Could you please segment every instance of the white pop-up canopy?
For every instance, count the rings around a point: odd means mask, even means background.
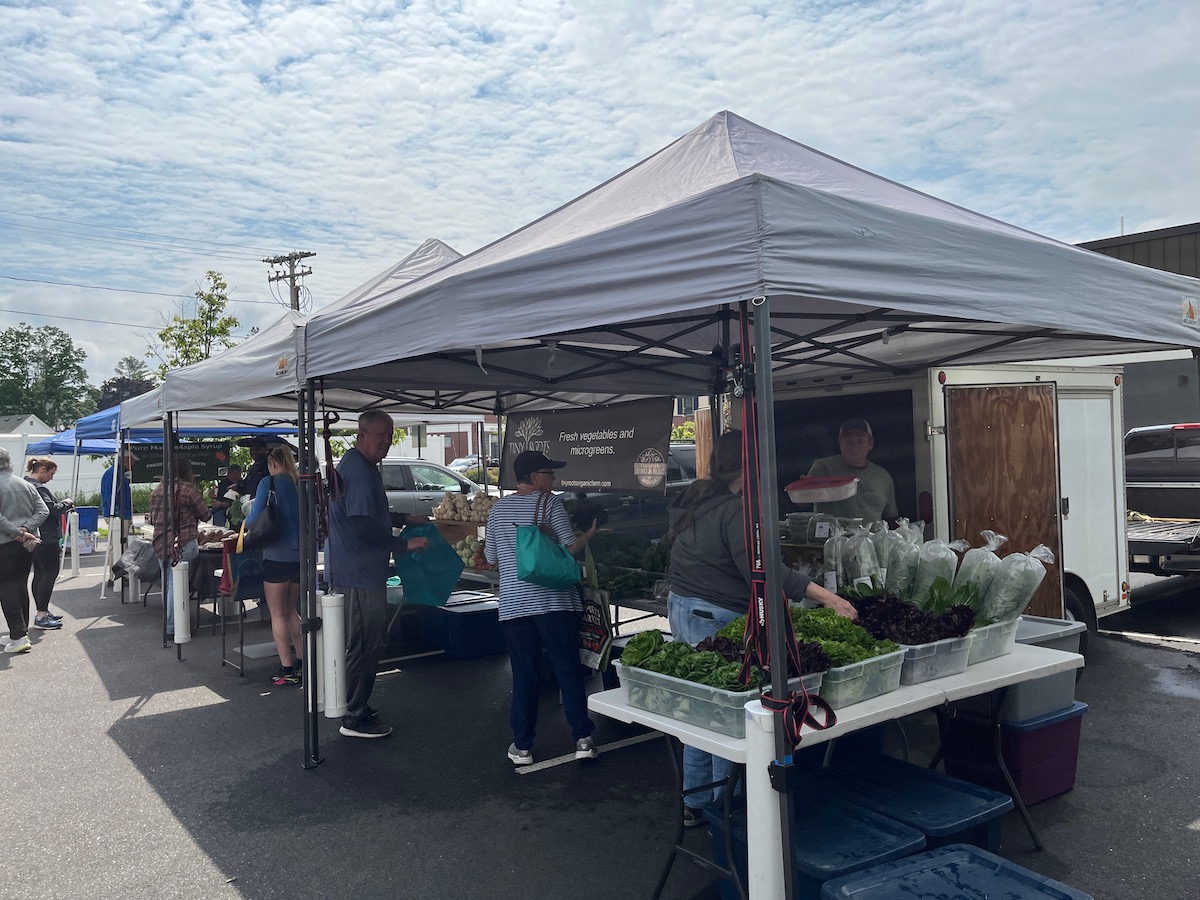
[[[1196,315],[1200,286],[1196,280],[1121,262],[1017,228],[865,172],[723,111],[651,157],[524,228],[409,284],[315,313],[308,321],[299,353],[302,377],[315,378],[326,388],[365,392],[422,408],[466,407],[489,413],[503,394],[506,406],[621,395],[708,393],[714,349],[722,345],[727,304],[769,296],[776,377],[803,380],[878,371],[905,372],[952,362],[997,362],[1200,345]]]
[[[160,395],[135,408],[134,415],[141,417],[143,404],[148,411],[151,401],[156,406],[159,420],[162,413],[187,411],[187,419],[209,421],[240,417],[247,421],[267,421],[280,417],[294,421],[296,413],[295,393],[302,384],[297,378],[296,358],[307,318],[290,310],[276,322],[232,348],[201,362],[168,372]],[[356,304],[361,300],[423,277],[462,256],[440,240],[428,239],[402,260],[372,277],[326,308],[330,310]],[[339,400],[331,395],[329,402],[335,407],[352,408],[358,404],[347,398]],[[464,421],[460,415],[452,421]]]

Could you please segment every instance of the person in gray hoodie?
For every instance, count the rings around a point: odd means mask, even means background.
[[[734,429],[720,436],[714,448],[709,478],[696,481],[668,507],[669,535],[672,545],[669,572],[668,616],[673,640],[694,646],[749,610],[751,575],[745,538],[742,490],[742,432]],[[793,570],[783,569],[783,589],[789,600],[810,599],[852,620],[858,615],[849,602]],[[684,792],[728,778],[731,764],[696,748],[684,746]],[[719,796],[719,791],[705,790],[685,794],[684,823],[689,828],[703,823],[701,808]]]
[[[11,455],[7,449],[0,448],[0,602],[9,630],[9,640],[5,643],[4,652],[11,654],[27,652],[33,647],[28,636],[30,598],[28,583],[33,560],[32,551],[40,544],[37,529],[49,514],[48,507],[33,487],[13,473]]]

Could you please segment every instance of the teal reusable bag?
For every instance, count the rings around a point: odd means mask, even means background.
[[[404,588],[404,603],[443,607],[454,590],[464,567],[463,561],[432,523],[407,526],[400,535],[406,539],[424,537],[428,539],[428,546],[424,551],[404,554],[395,559],[395,566]]]
[[[528,583],[561,590],[573,587],[580,581],[580,566],[573,556],[557,541],[545,523],[545,511],[551,495],[541,494],[535,508],[534,524],[527,526],[517,526],[516,543],[517,578]]]

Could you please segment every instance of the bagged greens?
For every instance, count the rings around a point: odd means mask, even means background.
[[[823,550],[823,558],[825,574],[824,583],[825,588],[835,592],[841,585],[845,584],[844,551],[847,537],[839,528],[826,540]]]
[[[957,552],[965,551],[970,545],[965,541],[961,540],[949,543],[939,538],[924,542],[920,549],[916,571],[908,596],[918,607],[925,608],[929,601],[929,589],[938,577],[944,578],[949,584],[953,584],[958,563]]]
[[[898,540],[891,542],[885,581],[886,593],[903,598],[908,597],[916,571],[924,528],[924,523],[920,521],[910,524],[907,519],[899,519],[895,530]]]
[[[980,532],[985,542],[983,546],[968,550],[964,555],[954,581],[954,587],[958,588],[967,583],[975,583],[981,597],[985,594],[995,574],[996,567],[1000,566],[1000,559],[995,551],[1009,539],[1005,536],[989,530]]]
[[[853,531],[846,541],[842,556],[846,579],[844,585],[856,585],[860,584],[882,586],[883,581],[881,569],[869,529],[865,526],[860,526]]]
[[[1012,553],[1002,559],[980,604],[983,616],[994,622],[1008,621],[1017,617],[1027,605],[1046,574],[1045,565],[1055,562],[1052,551],[1044,545],[1039,545],[1028,553]]]

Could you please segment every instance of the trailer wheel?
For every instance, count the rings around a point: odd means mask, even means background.
[[[1079,634],[1079,653],[1084,656],[1086,664],[1089,633],[1092,627],[1086,614],[1083,601],[1077,593],[1069,587],[1064,587],[1064,603],[1065,615],[1068,620],[1078,622],[1083,622],[1086,626],[1084,631]],[[1084,670],[1081,668],[1076,670],[1076,681],[1082,676]]]

